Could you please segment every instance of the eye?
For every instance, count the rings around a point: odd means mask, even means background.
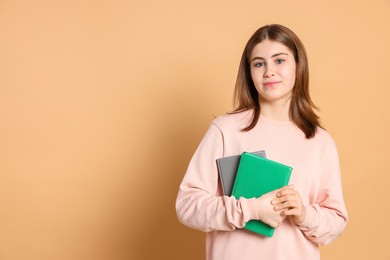
[[[255,67],[263,67],[264,66],[264,62],[257,62],[252,65]]]
[[[281,64],[286,61],[283,59],[276,59],[275,63],[276,61],[276,64]]]

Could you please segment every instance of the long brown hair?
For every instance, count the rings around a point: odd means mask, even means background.
[[[260,107],[258,93],[252,79],[250,69],[250,57],[255,46],[259,43],[267,39],[281,43],[291,50],[294,55],[296,66],[296,77],[293,89],[289,111],[290,120],[296,124],[304,133],[307,138],[312,138],[316,133],[317,127],[322,127],[319,121],[319,117],[315,112],[317,108],[311,99],[309,93],[309,81],[308,62],[306,52],[302,43],[295,33],[286,27],[278,24],[274,24],[261,27],[254,33],[248,41],[243,52],[239,67],[233,98],[235,107],[232,113],[237,113],[252,109],[253,113],[252,119],[249,125],[242,130],[248,131],[254,128],[259,119],[260,113]]]

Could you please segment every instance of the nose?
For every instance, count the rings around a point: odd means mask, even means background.
[[[274,71],[270,66],[266,66],[266,69],[265,69],[263,77],[265,78],[269,78],[273,76],[275,76],[275,72]]]

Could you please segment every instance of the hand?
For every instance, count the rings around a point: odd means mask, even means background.
[[[272,227],[276,227],[280,225],[286,217],[286,216],[281,215],[279,211],[274,210],[274,206],[272,205],[272,201],[276,199],[276,194],[282,190],[283,189],[279,189],[265,194],[256,199],[256,206],[258,215],[260,220],[265,223],[271,226]]]
[[[299,193],[295,190],[293,185],[289,185],[282,188],[276,194],[276,199],[273,199],[271,203],[274,207],[274,211],[279,211],[281,216],[291,216],[292,220],[297,224],[301,223],[305,220],[306,214],[306,209],[303,204],[302,199]]]

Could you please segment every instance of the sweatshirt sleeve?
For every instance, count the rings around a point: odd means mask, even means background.
[[[315,203],[306,206],[306,219],[298,226],[309,240],[321,245],[327,245],[340,236],[346,225],[348,218],[348,216],[343,197],[340,172],[339,161],[336,147],[334,144],[325,160],[323,167],[319,190]]]
[[[243,227],[250,219],[258,219],[255,202],[255,198],[249,199],[241,198],[237,200],[232,196],[220,196],[218,193],[218,172],[216,163],[216,159],[222,157],[224,147],[223,136],[219,128],[214,124],[211,125],[192,158],[180,186],[176,201],[176,208],[177,216],[180,222],[190,227],[207,232],[217,230],[223,230],[228,231]]]

